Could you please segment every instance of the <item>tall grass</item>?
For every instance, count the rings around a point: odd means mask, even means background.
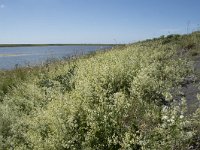
[[[181,96],[179,90],[186,78],[193,73],[189,59],[180,54],[186,47],[184,42],[190,36],[172,36],[174,35],[137,43],[115,48],[106,52],[98,52],[89,57],[82,57],[68,61],[56,62],[52,64],[32,69],[19,69],[9,72],[1,72],[5,75],[1,80],[1,89],[2,93],[0,105],[0,148],[3,149],[181,149],[198,148],[199,127],[200,109],[197,109],[194,114],[187,115],[187,106],[185,98]],[[196,39],[195,46],[200,41],[198,34]],[[180,97],[179,102],[175,99]],[[187,52],[192,50],[186,49]],[[190,49],[194,50],[194,46]]]

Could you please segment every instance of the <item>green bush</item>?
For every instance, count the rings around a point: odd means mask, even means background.
[[[198,135],[199,124],[198,119],[199,115],[198,110],[195,114],[188,117],[186,114],[187,110],[187,106],[185,100],[175,101],[178,93],[174,91],[179,89],[184,79],[193,72],[189,63],[186,59],[178,57],[177,52],[178,45],[174,44],[164,44],[159,40],[142,42],[114,49],[104,53],[98,52],[94,55],[90,57],[84,57],[68,62],[56,62],[45,67],[34,74],[34,70],[31,77],[15,81],[23,81],[21,84],[17,83],[8,90],[2,97],[0,104],[0,149],[136,149],[187,149]],[[176,39],[181,37],[173,35],[167,39]]]

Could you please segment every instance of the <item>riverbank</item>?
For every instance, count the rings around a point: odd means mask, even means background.
[[[125,44],[0,44],[0,47],[26,47],[37,46],[41,47],[39,46],[115,46],[120,45],[118,46],[123,45]]]
[[[188,35],[171,35],[150,40],[143,41],[132,44],[116,47],[104,52],[99,51],[90,55],[78,57],[73,57],[67,60],[63,60],[44,64],[46,65],[27,68],[20,68],[10,71],[1,71],[0,88],[0,149],[8,149],[12,148],[17,149],[181,149],[199,149],[200,113],[199,102],[195,103],[197,107],[191,112],[188,111],[189,107],[185,98],[191,95],[186,95],[182,89],[199,82],[199,77],[198,66],[195,70],[193,62],[197,62],[199,57],[200,39],[200,34],[198,32]],[[197,95],[199,91],[197,90],[193,95]]]

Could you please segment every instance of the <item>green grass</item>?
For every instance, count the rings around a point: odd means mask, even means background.
[[[179,91],[187,78],[195,73],[192,68],[191,61],[199,57],[199,50],[200,36],[198,32],[188,35],[172,35],[122,46],[122,45],[115,47],[108,51],[91,53],[91,54],[45,64],[46,65],[26,68],[18,68],[14,70],[0,72],[0,121],[0,149],[136,149],[134,150],[143,149],[187,149],[191,147],[198,149],[199,147],[200,109],[195,110],[194,114],[188,114],[188,109],[185,98]],[[177,97],[179,97],[180,101],[176,101]]]

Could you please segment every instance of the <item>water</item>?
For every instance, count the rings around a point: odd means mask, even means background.
[[[0,47],[0,69],[11,69],[15,68],[16,65],[20,66],[35,65],[40,64],[47,61],[49,59],[60,59],[64,57],[69,57],[75,55],[86,54],[90,52],[98,50],[103,49],[111,48],[111,46],[38,46],[36,47]]]

